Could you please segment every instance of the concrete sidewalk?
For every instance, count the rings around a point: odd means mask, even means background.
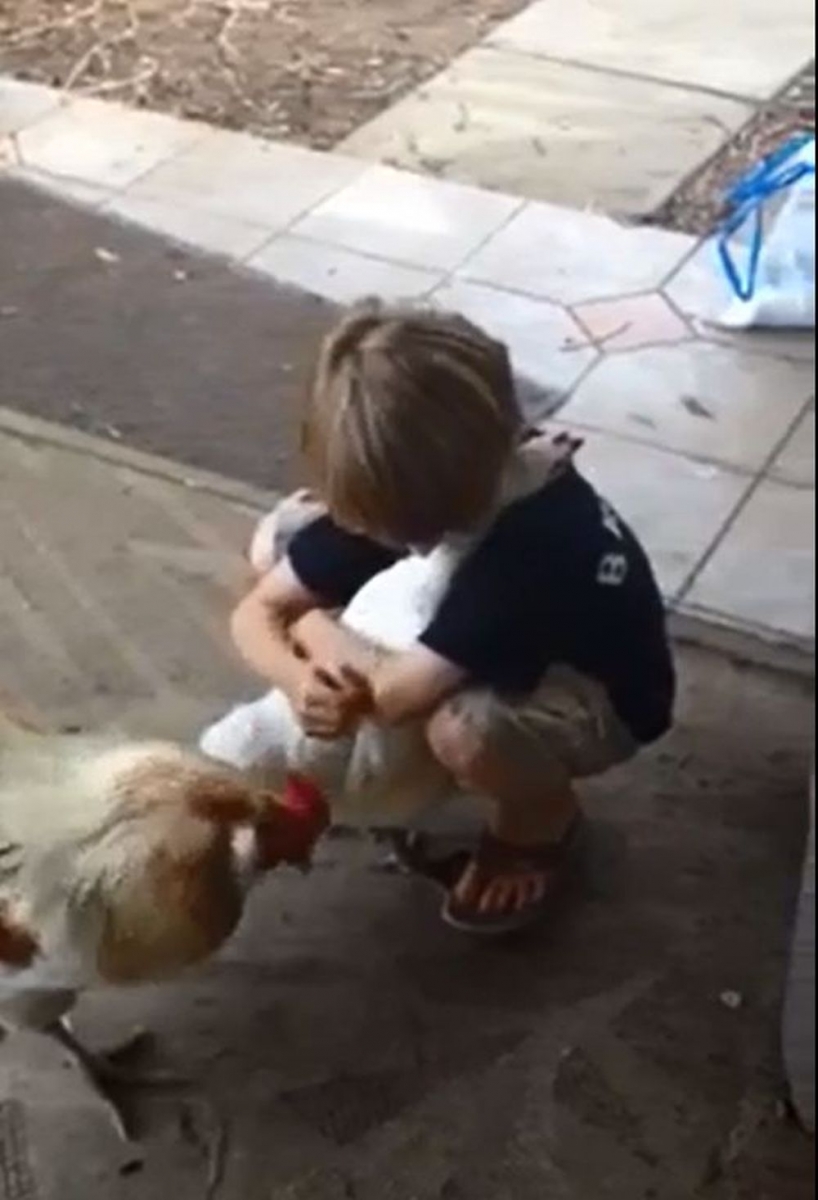
[[[797,74],[814,48],[814,11],[808,0],[722,0],[716,5],[688,0],[573,0],[569,15],[561,0],[533,0],[520,14],[496,27],[481,43],[455,59],[444,71],[346,138],[338,149],[356,156],[527,197],[631,218],[651,215]]]
[[[144,1141],[127,1152],[113,1142],[92,1099],[50,1046],[20,1038],[0,1051],[0,1197],[17,1200],[204,1200],[602,1200],[689,1200],[703,1189],[715,1200],[806,1200],[811,1193],[811,1146],[777,1116],[782,1077],[778,1054],[781,991],[804,825],[804,791],[811,741],[810,688],[693,651],[682,657],[683,695],[678,729],[667,743],[622,773],[587,790],[594,828],[583,895],[562,922],[522,946],[478,948],[443,930],[434,893],[376,870],[374,852],[358,841],[329,841],[312,878],[277,876],[258,894],[243,928],[217,963],[176,985],[91,997],[80,1015],[86,1038],[101,1045],[138,1023],[157,1032],[162,1060],[195,1082],[184,1094],[134,1096]],[[4,689],[20,692],[57,724],[116,722],[141,731],[186,734],[248,686],[225,644],[226,609],[244,574],[239,551],[262,494],[17,415],[0,416],[0,618]]]
[[[0,81],[0,115],[13,156],[0,195],[14,223],[4,255],[11,265],[1,286],[13,314],[28,295],[30,271],[38,268],[38,202],[12,198],[20,183],[36,183],[93,211],[75,223],[85,259],[71,258],[71,272],[41,300],[52,313],[74,291],[74,273],[111,299],[101,322],[127,324],[133,310],[129,240],[120,219],[224,257],[238,271],[221,276],[263,297],[261,277],[342,303],[374,291],[388,300],[407,298],[463,312],[508,342],[531,420],[549,414],[585,435],[584,469],[633,524],[653,557],[665,597],[685,630],[758,659],[814,669],[814,336],[785,333],[730,334],[707,321],[724,301],[710,248],[675,233],[623,226],[609,219],[363,164],[343,155],[319,154],[91,101],[67,101],[56,92]],[[293,361],[286,346],[267,347],[257,334],[249,399],[256,404],[267,362]],[[247,399],[229,396],[208,404],[228,428]],[[162,378],[144,392],[136,420],[161,408]],[[0,326],[13,365],[21,356],[13,318]],[[176,316],[183,310],[190,281],[181,269]],[[212,346],[245,337],[241,318],[230,338],[211,339]],[[36,380],[49,367],[29,366],[18,373]],[[123,343],[114,329],[104,357]],[[258,330],[258,319],[245,304],[246,320]],[[256,462],[268,426],[260,423]],[[152,375],[150,360],[138,372]]]

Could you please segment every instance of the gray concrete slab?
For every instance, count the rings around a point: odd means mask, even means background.
[[[635,218],[655,211],[693,170],[717,151],[723,141],[749,119],[751,107],[730,98],[668,86],[648,80],[607,73],[494,46],[480,46],[459,57],[443,73],[350,135],[340,146],[345,153],[533,199]]]
[[[536,0],[516,17],[500,26],[488,39],[493,44],[604,69],[760,100],[768,98],[787,83],[809,57],[814,39],[814,11],[808,0],[782,0],[773,7],[767,0],[723,0],[717,5],[707,5],[698,0],[665,0],[660,6],[649,0],[580,0],[572,5],[570,20],[564,19],[564,12],[557,0]]]

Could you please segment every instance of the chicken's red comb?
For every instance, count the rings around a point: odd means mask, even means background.
[[[287,780],[282,799],[283,806],[310,826],[322,830],[329,826],[331,818],[329,805],[321,788],[313,781],[303,775],[291,774]]]

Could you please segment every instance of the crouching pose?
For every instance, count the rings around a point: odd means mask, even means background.
[[[235,711],[205,734],[202,748],[241,767],[264,765],[313,777],[337,814],[377,825],[398,822],[455,785],[492,801],[493,817],[474,855],[448,890],[443,917],[458,928],[477,933],[506,933],[543,915],[563,881],[580,816],[575,780],[607,771],[665,733],[671,724],[675,681],[662,601],[648,558],[633,533],[574,465],[577,444],[568,437],[525,433],[506,349],[460,317],[390,310],[369,303],[346,317],[324,342],[310,398],[305,441],[312,491],[292,498],[260,525],[251,550],[259,581],[234,614],[233,635],[246,661],[274,688],[262,701]]]

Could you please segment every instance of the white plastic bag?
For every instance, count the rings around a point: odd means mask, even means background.
[[[718,239],[719,259],[735,297],[717,322],[728,328],[774,327],[815,328],[815,139],[804,135],[791,140],[740,180],[728,197],[733,209]]]

